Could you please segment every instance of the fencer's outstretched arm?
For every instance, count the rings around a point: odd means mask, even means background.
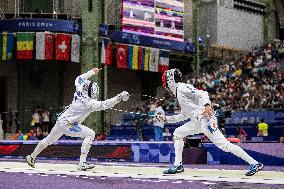
[[[78,76],[75,81],[75,85],[76,87],[82,84],[83,82],[84,84],[84,81],[89,79],[91,77],[97,73],[102,69],[100,68],[101,69],[97,68],[92,68],[94,69],[90,70],[89,71]]]
[[[185,116],[182,112],[176,115],[169,116],[165,116],[165,120],[164,121],[168,123],[177,123],[185,120],[188,119],[188,116]]]
[[[129,95],[128,92],[124,91],[123,92],[114,97],[110,99],[104,100],[106,101],[98,101],[94,99],[90,100],[89,104],[88,102],[88,107],[92,109],[94,111],[99,111],[109,109],[113,107],[117,104],[122,101],[127,101],[129,99]]]

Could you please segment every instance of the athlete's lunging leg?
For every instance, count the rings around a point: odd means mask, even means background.
[[[91,112],[105,110],[110,108],[122,101],[126,101],[130,98],[128,92],[124,91],[116,96],[110,99],[103,101],[98,101],[99,89],[97,84],[87,79],[99,72],[102,69],[94,68],[93,69],[77,77],[75,81],[76,91],[74,94],[73,103],[61,114],[51,132],[46,138],[39,142],[37,146],[32,154],[26,157],[26,160],[31,167],[35,167],[35,159],[47,146],[52,144],[58,140],[63,134],[73,137],[77,137],[84,138],[81,149],[79,168],[80,170],[84,170],[89,169],[95,166],[91,164],[88,164],[86,160],[92,143],[95,137],[95,132],[91,129],[81,124],[85,119]]]
[[[248,155],[244,150],[237,146],[228,142],[218,128],[216,118],[213,114],[213,110],[211,107],[211,102],[208,93],[205,91],[194,88],[191,84],[183,83],[182,84],[181,79],[182,75],[178,69],[167,70],[163,75],[162,80],[164,86],[175,95],[180,105],[181,109],[181,113],[173,116],[169,116],[157,115],[157,119],[164,122],[173,123],[180,122],[186,120],[190,120],[189,122],[176,129],[174,133],[175,160],[174,165],[170,168],[164,171],[165,174],[173,174],[178,173],[184,171],[182,164],[182,155],[184,144],[184,140],[183,140],[186,136],[201,133],[205,133],[208,138],[219,148],[226,152],[230,152],[239,157],[251,165],[246,175],[249,176],[253,175],[257,172],[263,168],[263,164],[258,162]]]

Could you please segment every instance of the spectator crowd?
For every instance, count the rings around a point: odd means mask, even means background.
[[[210,94],[211,99],[214,105],[224,111],[254,110],[265,109],[275,109],[284,108],[284,41],[276,40],[271,44],[266,45],[260,48],[256,48],[253,52],[249,52],[239,58],[228,63],[210,65],[206,65],[203,69],[200,76],[188,78],[187,82],[193,84],[197,89],[207,90]]]
[[[37,109],[32,114],[30,131],[27,133],[26,134],[21,131],[20,129],[16,129],[16,130],[13,136],[13,140],[41,140],[46,137],[49,133],[51,129],[50,114],[47,110]]]

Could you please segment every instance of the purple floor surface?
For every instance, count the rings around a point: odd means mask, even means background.
[[[113,189],[111,188],[120,189],[152,189],[156,188],[167,189],[189,189],[187,188],[196,189],[227,189],[231,188],[238,189],[283,189],[284,185],[271,185],[257,184],[239,183],[217,182],[188,181],[182,180],[164,180],[160,181],[160,183],[158,179],[141,179],[123,178],[101,177],[74,176],[64,175],[56,175],[36,174],[18,173],[14,173],[0,172],[0,188],[3,189],[16,189],[14,188],[29,189],[33,188],[40,189],[65,189],[63,188],[72,189],[86,189],[90,188],[97,189]]]
[[[201,169],[222,169],[241,170],[246,170],[248,169],[248,165],[214,165],[200,164],[196,164],[188,165],[190,164],[185,164],[184,167],[194,169],[194,168]],[[91,163],[98,164],[104,164],[113,163],[117,163],[117,165],[125,165],[136,166],[138,167],[140,166],[163,167],[167,168],[166,167],[170,166],[170,164],[164,163],[144,163],[124,162],[103,162],[91,161]],[[80,161],[60,160],[43,160],[39,159],[35,162],[47,163],[51,163],[78,164],[79,162]],[[263,171],[277,171],[284,172],[284,166],[268,166],[264,165]],[[0,161],[9,161],[11,162],[16,161],[25,162],[24,159],[12,159],[0,158]]]

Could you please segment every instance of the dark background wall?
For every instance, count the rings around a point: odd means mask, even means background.
[[[8,111],[10,108],[12,111],[16,111],[18,106],[18,98],[17,100],[18,94],[17,96],[18,90],[18,85],[17,80],[18,76],[17,67],[16,63],[11,61],[7,62],[1,62],[0,60],[0,75],[1,81],[0,92],[4,99],[2,98],[0,102],[1,104],[1,109],[0,113]]]
[[[19,101],[19,110],[21,118],[22,128],[26,130],[29,128],[31,121],[31,115],[35,109],[46,109],[59,110],[62,105],[63,95],[63,86],[62,88],[63,81],[63,76],[64,64],[60,63],[52,62],[44,62],[33,61],[29,62],[18,62],[18,77],[19,93],[18,97]]]
[[[60,62],[38,61],[35,60],[31,61],[0,62],[1,93],[5,97],[1,101],[1,112],[5,111],[7,112],[10,108],[12,112],[20,111],[21,127],[25,132],[30,128],[31,122],[31,115],[36,108],[45,109],[53,113],[62,111],[62,107],[70,104],[72,100],[75,88],[74,83],[75,78],[80,74],[80,64],[65,62]]]

